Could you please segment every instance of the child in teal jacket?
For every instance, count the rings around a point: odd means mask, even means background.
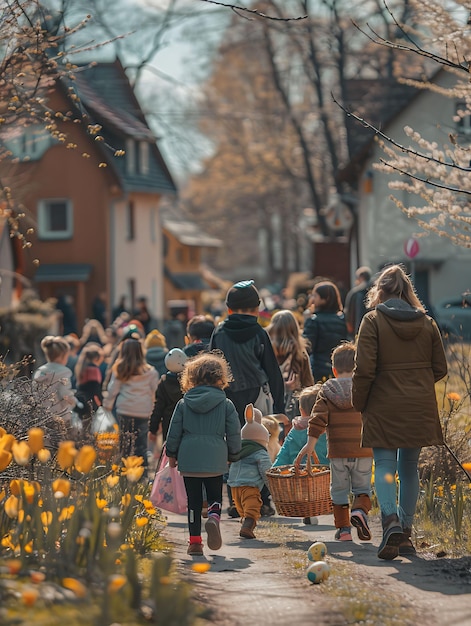
[[[217,354],[201,352],[200,354],[186,361],[182,372],[181,385],[184,396],[176,405],[170,424],[166,442],[166,450],[170,467],[177,467],[183,478],[187,494],[188,508],[189,542],[188,555],[202,555],[201,522],[203,499],[202,488],[205,487],[208,503],[208,517],[205,527],[208,537],[208,547],[212,550],[217,550],[223,545],[219,527],[222,499],[223,475],[227,470],[227,463],[238,459],[241,447],[240,424],[239,417],[233,404],[226,396],[224,390],[230,380],[230,371],[226,360]]]
[[[283,465],[292,465],[299,452],[307,443],[308,433],[307,429],[311,411],[315,403],[321,384],[317,384],[313,386],[304,388],[299,395],[299,408],[301,415],[293,419],[291,429],[286,436],[282,446],[273,464],[273,467]],[[326,433],[320,436],[316,445],[315,450],[320,464],[328,465]],[[310,524],[317,523],[317,518],[304,518],[304,524]]]

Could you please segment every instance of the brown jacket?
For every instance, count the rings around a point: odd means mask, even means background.
[[[373,451],[369,448],[360,447],[362,422],[360,413],[353,409],[351,398],[352,378],[340,378],[338,379],[329,379],[322,385],[311,413],[308,428],[308,436],[318,438],[325,430],[327,434],[328,458],[348,458],[371,457]]]
[[[392,299],[377,306],[375,310],[366,314],[359,329],[356,360],[353,376],[352,398],[354,407],[362,413],[363,426],[362,445],[392,449],[399,448],[412,448],[444,444],[439,418],[434,384],[447,374],[447,364],[440,333],[434,321],[428,316],[399,299]]]

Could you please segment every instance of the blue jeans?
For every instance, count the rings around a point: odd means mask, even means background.
[[[416,507],[419,491],[418,460],[422,448],[405,448],[395,449],[373,448],[373,452],[375,464],[375,490],[382,514],[386,516],[393,514],[397,514],[403,527],[411,528]],[[399,479],[398,495],[397,496],[396,471]]]

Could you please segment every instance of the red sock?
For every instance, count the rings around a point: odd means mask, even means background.
[[[202,539],[201,536],[190,536],[189,541],[190,544],[200,544],[202,543]]]

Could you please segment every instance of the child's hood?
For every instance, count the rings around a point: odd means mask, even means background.
[[[212,410],[221,403],[226,401],[226,396],[224,391],[215,387],[207,386],[199,386],[193,388],[186,393],[184,397],[185,404],[189,407],[190,410],[196,413],[206,413]]]
[[[347,378],[338,378],[328,379],[322,386],[322,391],[326,398],[339,409],[352,409],[352,377]]]
[[[224,330],[233,341],[237,343],[244,343],[257,335],[260,331],[260,326],[258,323],[257,317],[253,315],[232,313],[222,323]]]

